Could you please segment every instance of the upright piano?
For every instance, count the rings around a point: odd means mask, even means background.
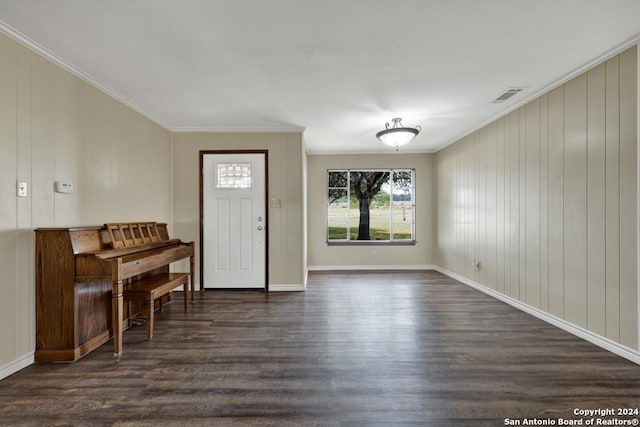
[[[166,224],[152,222],[112,223],[99,226],[62,228],[40,228],[35,230],[36,240],[35,280],[36,284],[36,362],[74,362],[114,337],[114,356],[119,360],[122,354],[122,332],[131,325],[131,320],[142,311],[143,307],[132,303],[124,304],[123,292],[136,282],[153,278],[155,282],[162,281],[163,275],[169,276],[169,265],[173,262],[189,258],[189,286],[185,286],[184,292],[190,291],[193,302],[194,243],[169,238]]]

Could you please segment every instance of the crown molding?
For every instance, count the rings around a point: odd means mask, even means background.
[[[477,125],[467,130],[458,136],[449,140],[433,151],[437,152],[457,142],[476,131],[484,127],[514,111],[530,102],[560,86],[618,54],[631,47],[640,43],[640,33],[639,33],[588,62],[566,74],[561,78],[537,91],[505,110],[498,113]]]
[[[304,127],[295,126],[271,127],[198,127],[174,126],[169,128],[172,132],[179,133],[205,133],[209,132],[222,133],[302,133],[307,129]]]
[[[172,126],[164,122],[154,114],[141,107],[133,101],[101,82],[90,74],[68,62],[51,51],[9,25],[0,19],[0,32],[56,65],[135,111],[162,127],[171,132],[192,132],[243,133],[241,132],[262,133],[303,133],[306,128],[298,126],[266,127],[249,127],[245,128],[233,127],[200,127]]]
[[[382,151],[378,149],[367,151],[335,151],[331,150],[327,151],[317,150],[309,150],[306,152],[310,155],[315,155],[319,156],[324,155],[401,155],[430,154],[434,154],[438,151],[432,150],[404,150],[400,151],[390,150],[386,150]]]
[[[109,96],[113,98],[167,130],[171,131],[170,127],[156,116],[138,105],[118,92],[112,89],[95,78],[90,74],[82,70],[70,63],[9,25],[0,19],[0,32],[39,55]]]

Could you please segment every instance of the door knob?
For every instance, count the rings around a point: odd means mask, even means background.
[[[257,230],[262,231],[263,230],[263,226],[259,225],[258,227],[257,225]]]

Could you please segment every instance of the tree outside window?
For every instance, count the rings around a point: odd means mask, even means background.
[[[383,242],[405,241],[415,241],[415,169],[396,169],[362,170],[350,169],[352,170],[328,170],[328,225],[327,234],[329,242],[372,241]]]

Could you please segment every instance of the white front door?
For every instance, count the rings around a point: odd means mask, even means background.
[[[266,288],[266,206],[265,153],[252,154],[203,154],[203,161],[203,282],[205,288]]]

